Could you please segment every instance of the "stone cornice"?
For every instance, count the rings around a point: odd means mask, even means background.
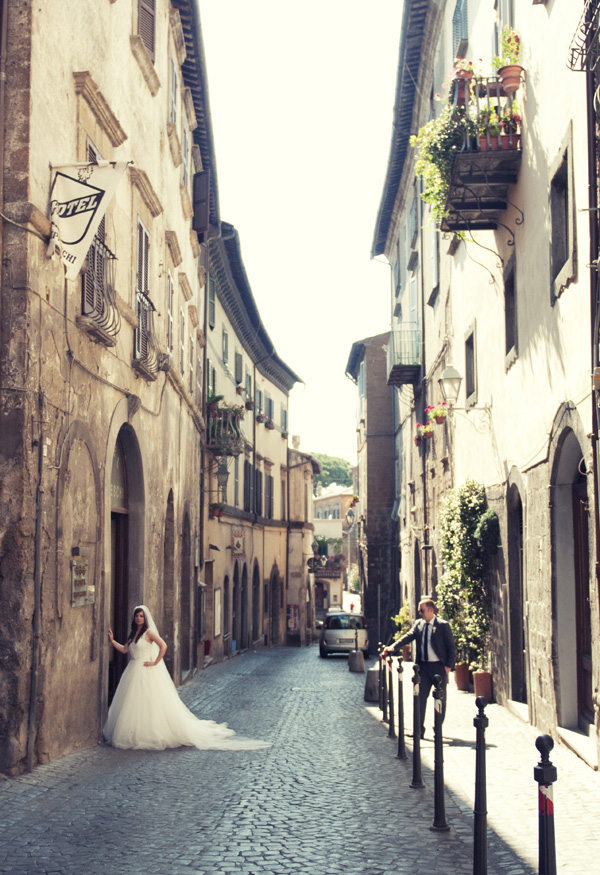
[[[130,165],[129,170],[132,183],[136,186],[144,202],[150,211],[152,216],[155,218],[163,212],[163,208],[158,196],[152,186],[146,172],[136,167]]]
[[[75,92],[83,97],[100,125],[109,138],[113,146],[119,146],[127,139],[127,135],[121,126],[116,116],[112,111],[108,103],[89,72],[73,72],[75,83]]]
[[[165,230],[165,237],[167,245],[170,251],[172,261],[175,268],[179,266],[182,262],[182,255],[175,230]]]
[[[160,88],[160,81],[157,75],[153,64],[142,38],[139,34],[130,35],[130,44],[132,52],[141,70],[144,79],[149,89],[152,96],[156,96]]]

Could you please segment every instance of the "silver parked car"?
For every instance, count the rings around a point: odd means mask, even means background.
[[[323,623],[319,643],[319,652],[321,657],[325,657],[332,653],[348,653],[355,649],[357,639],[358,641],[358,648],[368,655],[368,642],[367,625],[364,615],[359,613],[338,611],[327,613]]]

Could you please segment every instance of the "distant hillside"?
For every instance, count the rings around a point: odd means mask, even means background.
[[[314,452],[310,454],[320,463],[322,470],[321,474],[315,477],[315,483],[321,483],[324,488],[328,486],[332,483],[336,483],[341,486],[352,486],[352,481],[351,464],[344,459]]]

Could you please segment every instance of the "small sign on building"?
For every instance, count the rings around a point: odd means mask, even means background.
[[[74,548],[71,560],[71,607],[78,607],[95,603],[95,586],[89,582],[89,557],[86,552],[79,548]]]

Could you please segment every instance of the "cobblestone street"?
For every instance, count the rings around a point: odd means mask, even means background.
[[[377,709],[363,701],[364,675],[349,673],[346,658],[319,659],[316,646],[306,650],[286,649],[248,653],[205,671],[182,689],[182,698],[200,716],[228,722],[239,734],[273,741],[268,751],[220,752],[181,749],[162,752],[120,751],[102,745],[37,768],[33,774],[0,782],[0,872],[27,875],[38,873],[104,875],[108,872],[159,875],[231,873],[239,875],[375,875],[460,875],[472,872],[472,797],[474,781],[474,696],[450,688],[445,749],[448,833],[432,833],[433,809],[432,745],[430,728],[423,746],[423,790],[411,790],[412,765],[396,759],[396,746],[379,720]],[[537,870],[537,787],[533,780],[536,732],[498,706],[489,706],[488,744],[489,872],[495,875],[529,875]],[[558,767],[556,799],[559,873],[597,872],[596,814],[600,804],[599,776],[564,748],[554,748],[552,759]],[[433,712],[429,707],[426,726],[431,726]]]

